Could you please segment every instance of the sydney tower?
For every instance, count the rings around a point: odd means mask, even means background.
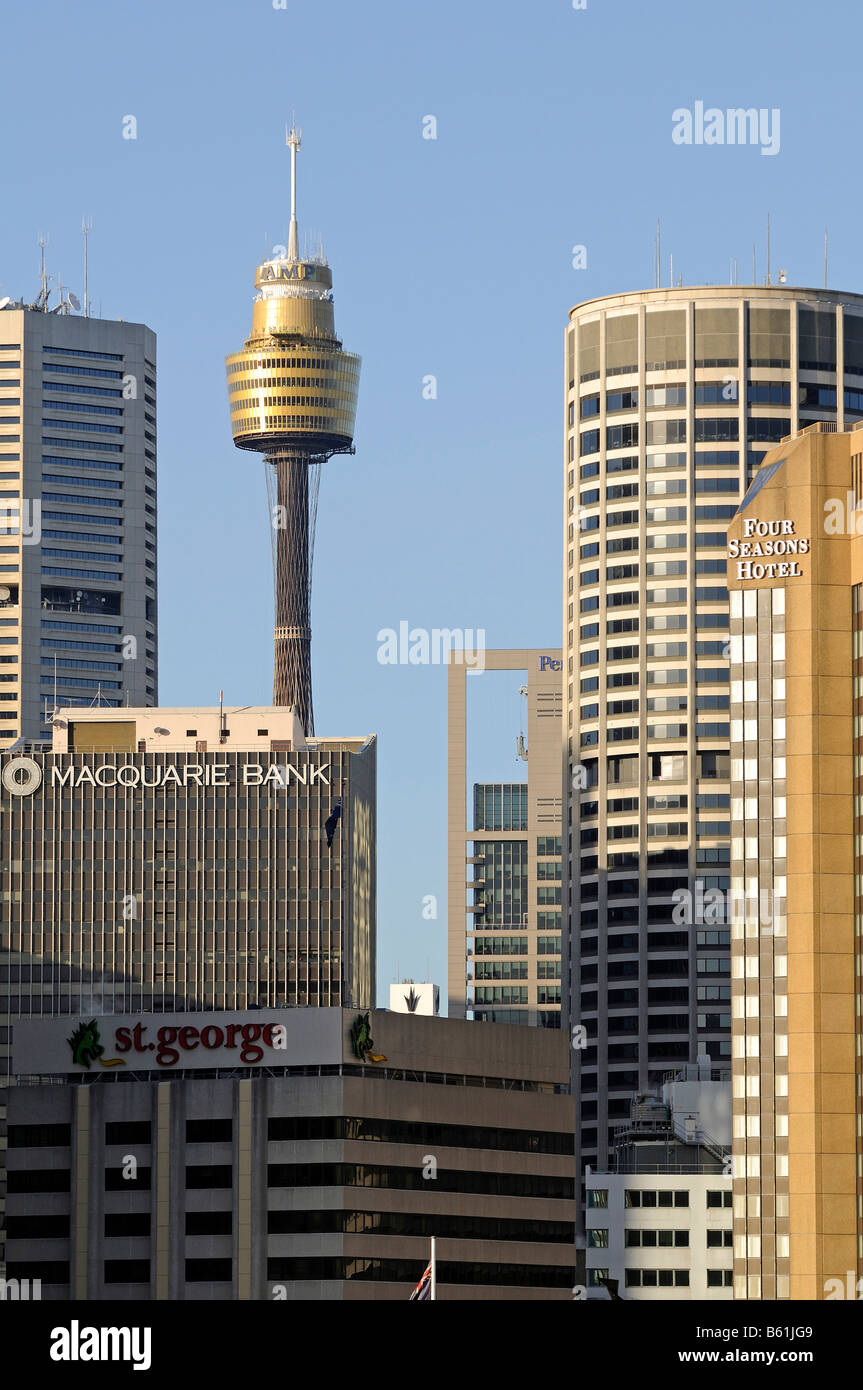
[[[264,453],[271,507],[275,592],[274,666],[273,704],[295,707],[307,734],[313,734],[310,605],[314,531],[321,463],[337,453],[352,453],[361,358],[345,352],[335,333],[331,270],[322,254],[300,258],[296,214],[296,167],[301,133],[292,127],[286,138],[291,152],[291,221],[286,253],[261,264],[256,270],[252,330],[243,350],[226,359],[233,439],[237,447]]]

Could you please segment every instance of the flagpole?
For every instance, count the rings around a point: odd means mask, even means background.
[[[435,1301],[436,1297],[436,1239],[433,1235],[431,1238],[431,1255],[430,1259],[431,1277],[431,1284],[430,1299]]]

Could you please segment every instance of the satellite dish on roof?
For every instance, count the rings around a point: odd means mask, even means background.
[[[11,591],[8,586],[0,586],[0,602],[8,600],[11,596]]]
[[[5,309],[11,302],[11,296],[4,296],[0,301],[0,310]]]
[[[70,291],[68,296],[68,300],[74,310],[79,312],[81,305],[80,300],[74,293]]]

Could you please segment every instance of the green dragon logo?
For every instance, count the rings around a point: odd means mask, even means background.
[[[125,1064],[122,1058],[103,1059],[104,1049],[101,1044],[99,1026],[95,1019],[91,1019],[89,1023],[82,1022],[67,1040],[70,1046],[74,1063],[89,1070],[92,1064],[98,1060],[101,1065],[107,1067]]]
[[[367,1012],[358,1014],[351,1027],[350,1035],[353,1054],[359,1061],[377,1063],[387,1060],[386,1056],[382,1054],[374,1054],[374,1043],[371,1036],[370,1014]]]

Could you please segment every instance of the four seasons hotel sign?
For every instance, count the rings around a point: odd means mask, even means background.
[[[728,538],[728,559],[736,561],[736,580],[755,580],[802,577],[803,572],[798,561],[790,557],[808,555],[812,544],[808,537],[798,537],[795,533],[795,522],[787,519],[768,521],[752,518],[744,521],[744,538]]]

